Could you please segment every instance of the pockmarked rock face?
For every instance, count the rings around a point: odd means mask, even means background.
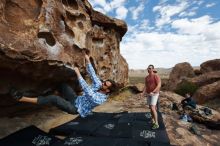
[[[66,68],[64,64],[68,64],[72,65],[77,62],[83,75],[86,75],[85,62],[81,49],[86,48],[90,51],[95,69],[102,80],[109,79],[113,79],[122,86],[126,84],[128,80],[128,66],[124,58],[120,55],[119,44],[123,36],[127,30],[127,26],[125,22],[117,19],[111,18],[93,10],[93,9],[87,0],[64,0],[60,1],[56,0],[27,0],[23,1],[17,0],[1,0],[0,3],[0,78],[0,94],[7,94],[12,86],[13,87],[25,91],[31,95],[38,95],[47,92],[47,88],[52,88],[61,82],[71,82],[73,86],[76,85],[76,77],[73,71]]]

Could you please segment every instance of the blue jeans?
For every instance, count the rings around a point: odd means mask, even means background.
[[[75,101],[77,97],[76,93],[73,90],[69,85],[63,83],[63,84],[60,85],[59,90],[60,93],[62,97],[56,95],[42,96],[36,97],[38,98],[37,103],[40,105],[53,105],[66,112],[70,114],[78,114],[77,109],[75,106]]]

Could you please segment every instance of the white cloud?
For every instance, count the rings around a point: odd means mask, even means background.
[[[100,6],[104,7],[106,4],[106,0],[90,0],[89,2],[94,6]]]
[[[100,7],[94,7],[95,10],[100,12],[104,14],[108,13],[102,8]]]
[[[125,19],[127,15],[127,11],[128,11],[126,7],[124,5],[126,0],[113,0],[109,2],[105,0],[91,0],[89,1],[94,8],[96,10],[102,13],[107,14],[107,13],[115,11],[116,15],[117,18],[121,19]]]
[[[160,0],[159,4],[162,4],[168,2],[168,0]]]
[[[145,19],[141,21],[140,25],[140,29],[145,30],[147,30],[149,27],[149,20]]]
[[[195,0],[197,1],[193,1],[193,3],[200,5],[202,5],[204,2],[204,0]]]
[[[119,7],[116,9],[116,18],[121,19],[125,19],[127,15],[128,10],[123,6]]]
[[[110,3],[110,5],[112,8],[113,9],[120,7],[124,5],[126,0],[112,0]]]
[[[89,1],[95,10],[100,12],[104,14],[107,14],[111,9],[109,5],[107,4],[106,0],[91,0]]]
[[[208,8],[212,7],[216,5],[216,3],[208,3],[210,4],[206,4],[207,9]]]
[[[177,20],[172,23],[172,26],[178,30],[178,33],[170,32],[165,32],[161,33],[153,31],[149,32],[144,31],[140,30],[140,25],[133,26],[130,30],[134,33],[129,35],[122,41],[121,46],[121,53],[126,59],[128,63],[130,68],[137,69],[142,69],[146,68],[149,64],[153,64],[157,67],[172,67],[176,64],[182,62],[188,62],[194,66],[199,66],[203,62],[212,59],[219,58],[220,54],[220,22],[214,22],[210,16],[206,15],[199,18],[193,19],[183,19]]]
[[[177,29],[179,33],[184,34],[197,34],[206,33],[210,26],[213,27],[213,25],[210,25],[213,21],[211,17],[207,15],[194,19],[190,19],[186,18],[173,21],[172,26],[172,27]]]
[[[103,8],[106,12],[111,12],[109,11],[113,10],[111,6],[108,4],[106,4]]]
[[[148,33],[144,33],[134,38],[134,41],[130,42],[125,42],[121,44],[121,52],[128,62],[130,68],[138,69],[139,68],[145,68],[149,64],[153,64],[158,67],[172,67],[176,64],[180,62],[185,62],[185,61],[189,62],[193,65],[199,65],[204,61],[208,60],[212,58],[218,58],[220,55],[220,51],[219,53],[218,48],[220,47],[212,45],[208,42],[204,41],[202,36],[196,35],[186,35],[168,34]],[[210,48],[214,49],[216,53],[210,53]],[[219,41],[215,41],[216,45],[220,45]]]
[[[137,20],[139,15],[140,15],[141,11],[142,13],[144,9],[144,3],[142,2],[139,6],[135,7],[132,7],[130,10],[132,14],[132,18],[133,20]]]
[[[177,16],[182,17],[187,17],[194,16],[198,13],[195,12],[197,11],[199,7],[197,6],[198,7],[194,7],[188,10],[182,12]]]
[[[153,12],[159,12],[159,17],[156,21],[156,26],[161,27],[163,25],[167,24],[171,22],[171,17],[182,12],[183,11],[187,8],[189,7],[189,3],[186,1],[180,1],[180,2],[174,5],[166,4],[168,5],[158,5],[153,8]]]
[[[192,12],[182,12],[178,15],[181,17],[192,16],[196,15],[196,12],[194,11],[190,11]]]

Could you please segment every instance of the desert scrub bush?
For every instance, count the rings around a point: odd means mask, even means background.
[[[186,93],[190,93],[192,95],[195,93],[198,88],[198,86],[193,83],[185,81],[181,83],[177,86],[177,87],[175,91],[175,93],[176,93],[182,96],[185,96]]]
[[[126,98],[130,98],[132,96],[132,92],[126,87],[119,90],[120,91],[114,92],[114,93],[110,95],[109,99],[118,101],[122,101],[126,99]]]

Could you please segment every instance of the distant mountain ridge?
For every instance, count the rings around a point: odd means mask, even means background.
[[[147,70],[145,69],[130,69],[129,72],[129,77],[145,77],[147,74]],[[164,78],[169,78],[169,75],[173,68],[155,68],[155,69],[160,76]],[[200,67],[198,66],[196,66],[192,68],[196,69],[200,69]]]
[[[147,75],[147,70],[145,69],[136,69],[138,70],[134,69],[130,69],[129,72],[129,76],[132,77],[143,77]],[[170,73],[172,69],[173,68],[155,68],[155,69],[159,75],[164,77],[168,78]]]

